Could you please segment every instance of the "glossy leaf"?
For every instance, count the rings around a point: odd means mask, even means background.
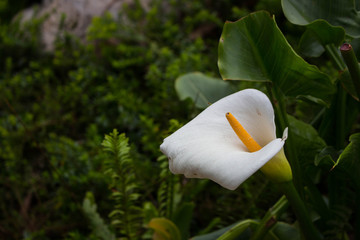
[[[154,218],[149,222],[148,227],[154,230],[154,234],[153,239],[156,240],[181,240],[181,235],[179,230],[175,224],[171,221],[165,218]]]
[[[347,172],[350,177],[353,178],[355,186],[359,189],[360,187],[360,137],[360,133],[357,133],[350,136],[350,142],[339,157],[339,158],[335,164],[334,167],[338,168],[339,167],[346,172]]]
[[[332,26],[324,20],[317,20],[306,26],[306,30],[302,36],[299,44],[300,52],[309,57],[317,57],[321,55],[325,50],[325,46],[329,44],[333,44],[338,47],[343,41],[345,37],[345,30],[341,27],[336,27]]]
[[[299,25],[306,25],[318,19],[324,19],[332,25],[337,26],[342,26],[346,31],[347,35],[354,37],[360,37],[360,13],[355,9],[355,0],[345,0],[337,1],[319,0],[315,1],[311,0],[282,0],[282,5],[284,13],[287,18],[291,23]]]
[[[229,83],[225,82],[220,79],[209,77],[201,73],[191,73],[180,76],[175,83],[175,88],[180,99],[183,100],[189,98],[193,100],[195,104],[198,108],[206,108],[211,104],[224,97],[234,92],[231,88]]]
[[[328,101],[330,96],[334,93],[334,88],[328,76],[320,71],[317,67],[309,64],[296,54],[283,35],[276,24],[274,19],[267,12],[261,11],[249,15],[236,22],[229,22],[225,23],[219,45],[219,59],[218,64],[221,75],[223,79],[270,82],[282,90],[285,95],[295,97],[308,96]]]

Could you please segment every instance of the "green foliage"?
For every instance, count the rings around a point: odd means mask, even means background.
[[[104,222],[104,221],[98,213],[97,210],[97,206],[95,202],[94,201],[94,197],[92,193],[88,192],[85,197],[83,203],[82,208],[84,213],[87,217],[91,223],[93,233],[97,238],[105,240],[115,240],[115,235],[110,231],[108,227]]]
[[[137,233],[140,227],[141,209],[135,205],[140,196],[137,190],[138,188],[135,177],[132,164],[133,162],[129,154],[130,148],[128,145],[128,140],[125,136],[125,134],[119,134],[115,128],[109,135],[105,135],[105,138],[102,144],[105,151],[110,152],[110,156],[104,160],[104,174],[110,177],[111,181],[109,187],[112,192],[111,197],[114,202],[114,209],[108,216],[112,219],[111,224],[115,226],[119,231],[121,238],[130,239],[136,239]]]
[[[267,12],[256,12],[236,22],[229,22],[225,23],[222,35],[219,44],[219,70],[223,79],[267,82],[271,82],[275,87],[280,89],[286,96],[301,97],[311,96],[311,101],[315,98],[320,98],[316,101],[323,101],[328,102],[331,96],[334,92],[334,88],[328,76],[318,70],[317,67],[310,65],[297,55],[288,43],[273,19]]]
[[[306,25],[318,19],[323,19],[329,22],[331,25],[344,27],[348,35],[356,38],[360,37],[359,25],[360,23],[360,14],[354,0],[335,1],[330,3],[325,0],[321,0],[317,2],[315,7],[313,2],[310,0],[299,1],[293,0],[281,0],[284,13],[289,21],[295,24],[302,25]]]
[[[233,90],[228,82],[224,82],[219,79],[208,77],[200,73],[188,73],[190,74],[183,75],[178,78],[175,83],[175,88],[181,100],[188,98],[192,99],[196,107],[201,108],[205,108],[211,104],[224,97],[234,92]]]
[[[328,45],[333,44],[337,47],[341,45],[345,37],[345,30],[341,27],[336,27],[332,26],[324,20],[317,20],[306,26],[306,30],[302,36],[300,40],[299,47],[302,54],[309,57],[318,57],[325,52],[325,47]]]
[[[156,240],[179,240],[181,239],[181,235],[179,230],[175,224],[169,220],[165,218],[154,218],[149,222],[148,227],[154,229],[155,233],[153,239]]]
[[[359,133],[351,135],[349,140],[350,142],[344,150],[340,155],[338,160],[337,161],[334,166],[342,169],[345,171],[347,175],[353,178],[353,182],[357,189],[360,187],[358,179],[359,175],[358,174],[360,170],[360,168],[359,163],[358,158],[359,160],[360,134]]]

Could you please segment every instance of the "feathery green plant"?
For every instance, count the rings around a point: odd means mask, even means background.
[[[109,157],[104,162],[104,173],[111,178],[111,182],[109,186],[112,191],[111,198],[115,201],[114,209],[108,216],[112,219],[111,223],[115,228],[119,229],[120,237],[126,239],[135,239],[141,226],[140,225],[141,221],[138,220],[142,218],[141,213],[141,208],[137,207],[135,204],[140,195],[136,192],[138,187],[137,186],[132,164],[132,160],[129,154],[130,150],[128,143],[128,138],[126,138],[125,134],[119,134],[115,128],[109,135],[105,135],[105,138],[102,144],[104,148],[104,150],[110,153]]]
[[[114,234],[110,231],[108,227],[104,222],[104,221],[101,217],[97,211],[97,206],[94,200],[94,196],[93,196],[92,192],[87,192],[85,197],[83,201],[82,210],[89,220],[93,228],[93,232],[96,237],[100,239],[107,240],[114,240],[116,239]]]

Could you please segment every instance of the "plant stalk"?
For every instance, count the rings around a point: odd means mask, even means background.
[[[288,181],[290,182],[279,183],[280,186],[288,200],[296,216],[301,228],[303,234],[306,240],[318,240],[323,239],[322,235],[319,232],[315,227],[309,215],[308,210],[305,206],[304,202],[301,199],[297,191],[296,190],[292,181]]]
[[[341,71],[345,69],[346,67],[346,66],[343,61],[340,55],[338,50],[335,46],[334,44],[329,44],[325,46],[325,49],[327,53],[335,64],[338,70]]]
[[[345,139],[345,128],[346,104],[346,100],[347,96],[345,90],[340,86],[342,85],[338,83],[338,90],[336,104],[337,111],[338,113],[336,117],[336,132],[335,130],[336,138],[336,147],[339,149],[343,148]],[[336,65],[336,66],[339,71],[343,71],[346,67],[346,66],[344,62],[339,53],[339,51],[335,46],[334,44],[330,44],[325,46],[325,48],[330,57]]]
[[[340,48],[341,54],[343,57],[348,69],[353,83],[358,96],[359,99],[360,97],[360,67],[357,59],[353,49],[351,45],[347,43],[344,43]]]
[[[268,87],[268,92],[271,92],[270,95],[275,97],[272,99],[276,114],[279,119],[280,127],[282,132],[286,127],[289,127],[288,132],[288,143],[285,148],[291,168],[293,173],[293,177],[294,183],[301,196],[303,196],[302,177],[300,165],[297,156],[294,140],[293,136],[291,134],[292,130],[289,126],[289,122],[287,116],[285,100],[282,93],[276,86],[272,88]]]
[[[275,204],[272,208],[269,209],[263,218],[260,222],[258,227],[256,230],[256,232],[252,235],[251,240],[262,240],[267,234],[275,225],[277,221],[277,218],[287,209],[288,205],[288,201],[285,196],[282,196]]]

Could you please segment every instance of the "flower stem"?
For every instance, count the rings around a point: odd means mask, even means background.
[[[340,50],[343,57],[347,66],[353,83],[358,96],[360,99],[360,67],[357,59],[353,49],[351,45],[346,43],[341,46]]]
[[[285,211],[288,206],[288,201],[285,196],[282,196],[275,204],[273,207],[271,207],[260,222],[258,228],[257,228],[255,233],[252,235],[251,240],[260,240],[264,238],[267,234],[270,229],[276,224],[278,216],[279,216]]]
[[[288,181],[288,182],[281,183],[279,184],[284,193],[288,200],[300,224],[301,229],[305,239],[310,240],[318,240],[323,239],[322,235],[319,232],[315,227],[308,213],[308,211],[295,188],[292,181]]]
[[[346,100],[347,96],[345,91],[342,87],[340,83],[338,83],[338,90],[336,104],[337,111],[336,120],[336,132],[335,130],[336,137],[336,141],[335,146],[339,149],[343,148],[345,137],[345,128],[346,106]],[[339,51],[335,46],[334,44],[330,44],[325,46],[326,51],[336,66],[339,71],[343,71],[346,67],[345,63],[344,62],[339,53]]]
[[[339,53],[339,51],[335,46],[334,44],[329,44],[325,46],[324,46],[327,53],[335,64],[338,69],[339,70],[341,71],[345,69],[346,66],[343,61]]]
[[[290,128],[289,123],[287,116],[285,100],[282,93],[281,94],[280,89],[275,86],[271,87],[272,86],[267,85],[267,90],[270,96],[270,98],[273,103],[274,108],[278,119],[278,123],[280,124],[281,133],[287,127],[289,127],[288,132],[289,137],[288,138],[286,148],[285,148],[289,161],[293,174],[294,183],[301,196],[303,195],[302,179],[301,174],[301,170],[300,165],[298,160],[295,146],[294,139],[291,133],[292,129]]]

